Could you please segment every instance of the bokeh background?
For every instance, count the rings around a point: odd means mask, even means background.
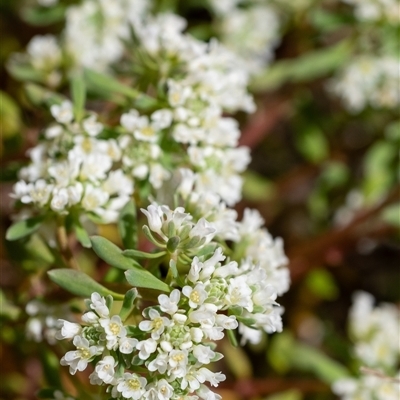
[[[348,65],[362,55],[378,60],[384,46],[399,61],[399,24],[385,15],[372,22],[357,17],[354,4],[332,0],[297,1],[265,1],[260,4],[274,8],[279,25],[272,39],[258,45],[268,55],[262,59],[250,85],[259,109],[251,116],[239,115],[242,131],[240,143],[251,148],[253,160],[244,177],[243,200],[236,206],[240,214],[247,207],[258,208],[271,234],[284,239],[286,253],[290,260],[291,288],[280,301],[285,308],[283,334],[266,336],[260,345],[234,348],[227,343],[222,344],[225,355],[224,370],[228,378],[220,390],[224,400],[255,399],[281,400],[334,399],[330,386],[343,367],[358,373],[352,357],[352,346],[347,327],[348,312],[354,291],[363,290],[374,295],[378,302],[399,303],[400,228],[399,188],[398,184],[400,128],[398,104],[368,104],[357,110],[348,107],[344,98],[332,91],[333,82]],[[10,56],[25,49],[27,44],[34,35],[60,32],[63,26],[63,7],[76,2],[62,1],[54,8],[39,7],[34,0],[2,0],[0,21],[1,101],[0,105],[1,137],[1,230],[3,234],[11,222],[12,204],[9,194],[19,169],[26,161],[26,150],[36,143],[40,130],[50,120],[48,111],[33,104],[20,74],[10,66]],[[36,391],[52,379],[50,366],[58,362],[48,350],[48,344],[25,340],[24,333],[27,317],[25,302],[41,292],[41,278],[48,263],[32,241],[7,243],[1,240],[0,368],[2,379],[0,394],[1,399],[34,399]],[[158,1],[159,8],[174,8],[189,21],[189,32],[204,40],[216,36],[246,48],[246,34],[255,29],[247,47],[263,34],[262,27],[252,25],[240,36],[230,39],[238,30],[224,31],[225,14],[216,12],[204,1]],[[81,257],[89,270],[96,268],[89,252],[82,252]],[[116,230],[111,226],[102,233],[112,238]],[[390,79],[390,85],[399,88],[399,79]]]

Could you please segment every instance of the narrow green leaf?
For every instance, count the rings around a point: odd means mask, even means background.
[[[102,237],[98,236],[93,236],[90,238],[92,245],[93,249],[98,256],[107,263],[112,266],[123,270],[127,270],[135,268],[143,268],[136,261],[130,258],[124,256],[121,249],[117,246],[108,240]]]
[[[48,272],[50,279],[64,289],[75,295],[83,297],[90,297],[93,292],[96,292],[103,296],[111,295],[114,299],[121,300],[125,297],[120,294],[113,292],[97,282],[86,274],[80,271],[73,270],[69,269],[55,269]]]
[[[89,236],[87,232],[78,221],[74,221],[74,231],[77,239],[81,244],[82,246],[86,248],[90,248],[92,247],[91,242]]]
[[[351,53],[352,45],[349,40],[344,40],[330,47],[308,52],[301,56],[291,59],[282,60],[275,63],[272,67],[268,67],[264,72],[256,76],[251,85],[252,90],[256,91],[272,90],[277,88],[287,82],[299,82],[316,79],[330,73],[335,70],[346,62],[347,56]]]
[[[134,306],[134,302],[138,294],[138,292],[136,288],[132,288],[125,294],[122,307],[120,312],[119,314],[122,320],[123,321],[124,321],[128,318],[132,311]]]
[[[55,387],[62,387],[60,376],[60,365],[59,358],[53,352],[46,348],[39,351],[43,370],[43,373],[48,385]]]
[[[73,101],[74,115],[76,120],[79,121],[81,120],[84,114],[84,110],[86,98],[86,90],[85,83],[84,79],[82,75],[78,73],[72,77],[71,82],[71,96]]]
[[[61,21],[65,18],[66,10],[66,5],[59,4],[51,7],[23,7],[21,11],[22,16],[23,20],[31,25],[44,26],[50,25]]]
[[[143,99],[147,98],[151,99],[152,98],[142,93],[131,87],[120,82],[114,78],[89,69],[85,69],[84,74],[85,81],[89,89],[98,90],[103,93],[106,93],[111,95],[116,93],[121,94],[128,97],[132,99],[142,98]]]
[[[16,80],[23,81],[43,82],[45,79],[45,75],[28,64],[24,64],[18,61],[11,58],[7,65],[7,70]]]
[[[59,94],[52,92],[37,84],[33,83],[28,83],[24,85],[24,89],[30,101],[36,106],[44,104],[48,106],[55,104],[61,104],[65,99],[65,97]]]
[[[125,275],[128,282],[135,287],[153,289],[165,292],[169,292],[171,288],[167,284],[161,281],[148,271],[143,269],[131,269],[127,271],[126,270]]]
[[[238,343],[234,332],[233,330],[229,330],[229,328],[226,332],[230,342],[234,347],[238,347]]]
[[[137,213],[135,204],[133,200],[130,200],[123,208],[120,213],[118,224],[118,230],[125,248],[129,249],[133,249],[137,247]]]
[[[36,231],[40,226],[44,219],[43,215],[39,217],[34,217],[19,221],[15,223],[9,227],[6,233],[6,239],[10,241],[14,241],[29,235]]]
[[[127,257],[137,258],[156,259],[165,256],[166,252],[164,251],[153,253],[142,252],[137,250],[132,249],[128,249],[123,251],[122,254]]]

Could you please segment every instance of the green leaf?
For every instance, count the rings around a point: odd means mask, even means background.
[[[37,84],[30,83],[25,84],[24,89],[28,97],[32,104],[37,106],[40,105],[45,104],[48,106],[55,104],[61,104],[65,99],[65,97],[56,93],[50,91]]]
[[[271,181],[266,179],[262,176],[254,172],[250,171],[246,171],[243,175],[244,180],[243,185],[243,195],[247,200],[256,201],[265,201],[272,198],[276,192],[275,184]]]
[[[268,354],[268,358],[271,364],[276,370],[282,374],[287,372],[292,368],[313,373],[317,377],[329,385],[341,378],[349,377],[350,373],[346,368],[317,349],[308,345],[295,341],[291,333],[287,332],[283,332],[274,337]]]
[[[15,223],[9,227],[6,233],[6,239],[10,241],[14,241],[29,235],[36,231],[40,226],[44,220],[44,216],[40,216],[38,217],[34,217],[19,221]]]
[[[384,208],[380,214],[381,217],[383,221],[397,228],[400,228],[400,204],[393,204]]]
[[[296,141],[297,147],[304,157],[309,161],[315,163],[319,163],[324,160],[328,157],[329,149],[328,142],[320,128],[316,126],[309,126],[307,129],[299,133],[296,137]]]
[[[138,258],[155,259],[160,258],[166,255],[166,252],[164,251],[159,252],[155,253],[149,253],[136,250],[133,249],[123,250],[122,254],[127,257]]]
[[[3,140],[11,137],[19,133],[22,124],[21,117],[21,113],[19,108],[17,104],[6,92],[0,91],[0,117],[2,129],[2,134]]]
[[[50,7],[22,7],[21,10],[22,18],[31,25],[44,26],[50,25],[61,21],[65,18],[66,6],[61,4]]]
[[[78,73],[72,77],[71,82],[71,94],[73,102],[74,114],[76,120],[79,121],[81,120],[84,114],[84,110],[86,98],[86,93],[85,82],[83,78],[82,74]]]
[[[62,387],[60,376],[60,364],[59,359],[54,353],[54,352],[46,348],[40,351],[40,357],[44,376],[47,382],[47,384],[56,387]]]
[[[89,69],[84,69],[84,77],[88,88],[97,91],[111,95],[117,93],[128,97],[134,99],[140,98],[145,98],[150,97],[142,93],[131,87],[120,82],[114,78]]]
[[[143,268],[136,261],[130,258],[124,256],[121,249],[117,246],[105,238],[98,236],[93,236],[90,238],[92,245],[93,249],[98,256],[107,263],[112,266],[123,270],[127,270],[135,268]]]
[[[111,295],[114,299],[121,300],[125,297],[123,295],[113,292],[97,282],[86,274],[80,271],[73,270],[69,269],[55,269],[48,272],[50,279],[64,289],[75,295],[83,297],[90,297],[92,293],[96,292],[103,296]]]
[[[42,82],[46,79],[43,73],[35,69],[28,64],[15,60],[11,58],[7,65],[7,69],[13,78],[19,81],[27,81]]]
[[[82,226],[79,221],[74,221],[74,225],[73,226],[76,237],[83,247],[88,248],[92,248],[91,241],[87,232]]]
[[[344,40],[331,47],[305,53],[304,55],[295,58],[275,62],[272,67],[268,67],[264,72],[255,77],[251,85],[251,90],[257,92],[268,90],[273,90],[287,82],[299,82],[317,79],[334,71],[346,62],[353,46],[349,40]]]
[[[161,281],[148,271],[144,269],[131,269],[127,271],[126,270],[125,275],[128,282],[135,287],[153,289],[165,292],[169,292],[171,288],[167,284]]]
[[[137,247],[137,216],[136,207],[134,201],[130,200],[123,208],[120,213],[118,224],[118,230],[125,248],[129,249],[133,249]]]
[[[134,302],[138,294],[138,292],[136,288],[132,288],[125,294],[122,307],[120,312],[119,314],[122,320],[123,321],[124,321],[128,318],[132,311],[134,306]]]
[[[327,300],[333,300],[337,298],[339,294],[339,290],[333,277],[327,270],[323,269],[315,269],[309,273],[306,279],[305,283],[309,290],[322,299]]]

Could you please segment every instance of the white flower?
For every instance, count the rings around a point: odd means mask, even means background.
[[[91,136],[97,136],[103,129],[103,124],[97,122],[97,116],[94,114],[83,120],[82,125],[85,131]]]
[[[151,116],[152,124],[156,130],[161,130],[170,127],[173,119],[173,114],[171,110],[167,109],[162,109],[155,111]]]
[[[126,329],[123,324],[119,315],[115,315],[108,319],[100,319],[99,321],[100,325],[104,328],[106,334],[107,346],[108,350],[114,350],[118,347],[118,339],[126,336]]]
[[[252,290],[248,285],[246,281],[246,276],[241,276],[229,279],[228,292],[225,298],[226,304],[231,305],[235,305],[243,307],[251,312],[253,309],[252,294]]]
[[[91,299],[90,308],[96,312],[100,317],[107,318],[109,314],[109,310],[106,304],[106,299],[96,292],[95,292],[91,294]]]
[[[178,306],[180,298],[180,292],[178,289],[174,289],[170,294],[169,296],[162,294],[158,296],[158,301],[160,305],[161,310],[171,315],[175,314],[178,310]]]
[[[131,354],[134,350],[135,349],[138,342],[138,340],[134,338],[122,337],[121,337],[119,341],[119,351],[124,354]]]
[[[138,111],[136,110],[130,110],[128,113],[122,114],[120,121],[121,125],[126,129],[131,132],[132,132],[138,127],[139,119],[140,116]]]
[[[112,384],[115,380],[114,375],[115,375],[115,371],[116,361],[113,356],[105,356],[103,359],[96,364],[95,371],[97,375],[104,383],[108,384]]]
[[[124,398],[138,400],[144,395],[145,391],[145,387],[147,383],[146,379],[135,374],[129,373],[124,373],[122,378],[118,379],[117,387],[117,391],[121,393]]]
[[[59,331],[55,334],[56,339],[60,340],[65,339],[69,339],[73,338],[80,333],[82,329],[81,325],[67,321],[62,319],[58,319],[58,322],[61,326]]]
[[[53,193],[53,196],[51,201],[50,206],[53,211],[58,211],[56,212],[62,211],[65,209],[69,202],[69,198],[67,189],[65,188],[61,188],[59,189],[55,189]]]
[[[105,205],[109,198],[109,195],[101,189],[88,184],[85,189],[85,192],[83,196],[81,204],[84,209],[88,211],[93,211],[97,213],[101,213],[101,207]]]
[[[142,209],[140,210],[146,215],[150,229],[154,232],[158,233],[158,234],[163,236],[162,231],[161,233],[162,223],[162,218],[163,214],[161,208],[158,206],[153,205],[149,205],[147,209],[148,210]]]
[[[39,70],[51,71],[56,68],[58,68],[61,62],[62,58],[62,54],[59,45],[58,45],[56,37],[48,34],[43,36],[39,35],[33,37],[27,46],[27,52],[30,57],[31,62],[33,67]]]
[[[168,354],[164,353],[159,353],[156,358],[149,363],[148,362],[147,367],[151,372],[157,371],[161,374],[165,373],[168,367]]]
[[[154,309],[149,309],[149,316],[151,320],[144,320],[139,323],[139,327],[141,330],[146,332],[151,331],[151,337],[156,340],[158,340],[166,327],[167,327],[172,323],[169,319],[165,317],[161,317],[158,311]]]
[[[71,102],[67,100],[65,100],[59,105],[52,105],[50,109],[52,115],[56,120],[58,122],[63,124],[67,124],[70,123],[73,119],[73,107]]]
[[[157,347],[157,343],[153,338],[149,338],[149,339],[142,341],[139,342],[136,346],[136,347],[139,351],[139,355],[138,353],[140,359],[145,360],[150,357],[150,355],[156,351]]]
[[[67,352],[62,358],[60,362],[63,366],[69,365],[69,371],[71,375],[75,375],[76,371],[81,371],[85,370],[89,362],[98,354],[103,349],[96,346],[90,346],[88,340],[78,335],[73,338],[73,344],[76,346],[77,350]]]
[[[165,400],[169,399],[173,396],[174,392],[174,390],[172,386],[164,379],[160,379],[160,380],[147,386],[146,389],[147,391],[144,396],[148,399],[151,400]]]
[[[193,347],[193,354],[197,359],[197,360],[203,364],[209,364],[216,354],[215,352],[211,350],[209,346],[199,345],[197,345]]]
[[[199,283],[193,288],[189,286],[185,286],[182,288],[182,292],[189,300],[189,305],[192,309],[196,309],[199,306],[203,304],[208,295],[204,287],[204,284],[200,283]]]

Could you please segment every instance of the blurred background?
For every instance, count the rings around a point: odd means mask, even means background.
[[[265,337],[260,345],[235,348],[223,342],[224,371],[228,377],[219,390],[225,400],[256,399],[280,400],[335,399],[330,386],[343,372],[344,368],[357,376],[358,366],[353,360],[352,343],[348,333],[348,313],[354,291],[362,290],[371,293],[378,301],[398,304],[400,297],[400,249],[399,238],[400,216],[398,175],[400,132],[399,107],[399,3],[372,1],[306,0],[290,2],[286,0],[242,2],[181,0],[154,2],[160,10],[174,10],[189,20],[188,32],[205,41],[215,36],[246,59],[252,75],[251,86],[258,108],[254,115],[238,115],[242,129],[241,144],[251,148],[252,162],[244,177],[243,200],[236,206],[240,215],[246,207],[258,208],[272,236],[282,236],[290,262],[291,288],[280,301],[285,308],[283,333]],[[23,52],[34,35],[58,34],[63,30],[66,7],[79,1],[2,0],[0,21],[1,99],[0,107],[1,133],[1,229],[3,234],[11,222],[12,204],[9,194],[17,178],[18,169],[27,162],[26,150],[36,143],[41,129],[49,120],[49,112],[33,103],[25,83],[31,79],[29,72],[13,55]],[[25,326],[29,316],[25,308],[27,301],[41,292],[40,282],[47,260],[32,241],[7,243],[1,240],[1,292],[0,323],[2,387],[0,397],[4,399],[33,399],[37,390],[48,383],[51,366],[58,363],[47,343],[24,339]],[[89,253],[82,252],[81,257],[89,269],[95,267]],[[112,226],[104,234],[114,235]],[[389,59],[383,67],[377,61]]]

